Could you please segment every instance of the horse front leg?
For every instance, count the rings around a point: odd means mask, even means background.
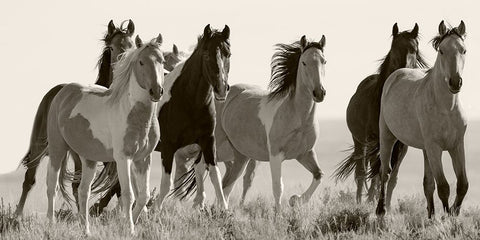
[[[316,153],[313,149],[298,157],[297,161],[303,165],[306,169],[312,173],[313,177],[312,181],[309,187],[301,196],[295,195],[291,197],[289,202],[292,207],[296,202],[300,201],[302,203],[308,202],[320,183],[322,178],[323,174],[318,165]]]
[[[455,148],[448,151],[451,157],[454,170],[456,175],[457,181],[456,196],[455,201],[451,208],[450,207],[450,212],[456,216],[458,216],[465,194],[466,195],[469,185],[466,173],[465,160],[464,141],[463,143],[463,139]]]
[[[273,193],[275,201],[275,212],[277,212],[281,210],[281,198],[283,194],[283,189],[284,187],[282,177],[282,168],[281,164],[285,158],[283,153],[281,153],[272,156],[270,153],[270,166],[272,181],[272,185]]]
[[[216,150],[215,141],[213,136],[207,136],[199,139],[199,144],[202,150],[205,162],[209,171],[209,175],[214,187],[216,193],[217,203],[221,205],[224,209],[228,209],[228,204],[225,199],[222,186],[221,179],[221,174],[217,165],[215,157],[216,155]]]
[[[133,161],[133,174],[135,179],[137,196],[132,218],[134,223],[137,223],[141,211],[145,209],[147,202],[150,198],[149,181],[150,177],[151,159],[151,154],[143,160]]]
[[[168,145],[165,143],[163,143],[161,155],[162,161],[162,175],[161,180],[160,189],[157,200],[156,201],[156,208],[160,210],[162,209],[164,201],[167,195],[170,191],[170,189],[172,184],[172,180],[171,175],[173,162],[174,154],[176,150],[173,146]]]
[[[424,194],[427,200],[427,208],[428,216],[429,220],[433,216],[435,212],[433,194],[434,196],[435,186],[435,180],[429,163],[427,154],[425,150],[423,150],[424,160],[424,178],[423,180]]]
[[[445,212],[450,213],[448,199],[450,194],[450,190],[448,182],[444,174],[443,167],[441,160],[442,155],[442,151],[441,147],[434,143],[428,143],[430,144],[425,144],[428,161],[434,177],[438,188],[437,192],[439,197],[442,202],[443,208]]]

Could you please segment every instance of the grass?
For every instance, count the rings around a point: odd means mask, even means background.
[[[399,200],[396,208],[383,219],[378,219],[373,213],[375,208],[373,204],[356,204],[352,192],[339,192],[325,191],[321,194],[317,194],[308,204],[292,207],[284,205],[281,211],[276,213],[273,208],[273,202],[262,197],[258,197],[242,206],[238,205],[235,201],[229,210],[221,210],[211,206],[201,209],[192,209],[191,203],[171,200],[166,202],[164,210],[151,212],[142,215],[136,227],[136,238],[149,239],[480,239],[480,209],[476,208],[464,209],[459,217],[446,216],[438,208],[436,218],[431,220],[427,219],[424,199],[420,196],[407,196]],[[87,238],[83,235],[82,224],[66,210],[57,211],[57,223],[49,224],[45,217],[31,215],[17,221],[10,206],[5,206],[2,201],[0,208],[0,239],[131,239],[126,222],[118,212],[111,211],[91,220],[92,237]]]

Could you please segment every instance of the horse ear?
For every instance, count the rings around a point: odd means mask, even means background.
[[[399,32],[398,25],[396,22],[393,26],[392,33],[393,36],[396,36],[398,33]]]
[[[307,36],[303,35],[300,40],[300,44],[303,52],[303,50],[307,46],[307,42],[306,37]]]
[[[179,55],[179,52],[177,47],[174,43],[173,46],[173,54],[177,56]]]
[[[135,39],[135,44],[137,48],[138,48],[142,47],[143,43],[140,37],[139,36],[138,34]]]
[[[445,33],[446,35],[447,29],[445,25],[443,19],[439,25],[439,33],[442,37]]]
[[[135,30],[135,26],[132,20],[130,19],[128,24],[127,27],[127,34],[131,36],[133,35]]]
[[[225,39],[229,39],[230,33],[230,29],[228,25],[225,25],[224,30],[223,28],[222,35],[223,35]]]
[[[109,24],[108,22],[108,35],[114,34],[113,33],[116,27],[115,26],[113,22],[113,20],[110,20]]]
[[[163,38],[161,34],[160,32],[156,39],[156,41],[160,46],[163,42]]]
[[[419,27],[417,23],[415,23],[415,25],[412,31],[411,30],[411,34],[415,37],[413,38],[417,38],[419,30]]]
[[[204,29],[204,31],[203,36],[206,37],[210,37],[212,32],[210,25],[209,23]]]
[[[319,42],[320,45],[323,51],[323,47],[324,48],[326,43],[326,39],[324,35],[322,35],[322,37],[320,41]]]
[[[464,23],[463,21],[463,19],[457,28],[458,34],[461,34],[459,35],[464,36],[466,32],[466,28]]]

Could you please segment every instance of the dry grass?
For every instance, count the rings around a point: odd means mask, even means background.
[[[284,206],[280,212],[275,213],[272,202],[259,197],[241,206],[233,204],[230,210],[224,211],[211,206],[204,209],[192,209],[189,202],[168,201],[164,210],[160,212],[152,211],[142,216],[136,228],[136,237],[144,239],[332,239],[480,239],[480,210],[476,208],[465,209],[459,217],[449,217],[439,211],[435,219],[429,221],[426,217],[426,209],[423,197],[409,196],[399,200],[397,207],[381,221],[374,214],[374,204],[355,204],[353,194],[349,192],[336,192],[326,191],[321,195],[316,197],[307,204],[294,207]],[[63,211],[57,213],[58,222],[50,226],[44,217],[28,216],[18,220],[14,218],[11,208],[2,203],[0,210],[0,233],[2,239],[86,239],[82,232],[82,227],[77,219]],[[117,212],[111,211],[91,220],[93,237],[87,239],[131,239],[126,222]]]

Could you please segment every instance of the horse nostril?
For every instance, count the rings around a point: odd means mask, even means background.
[[[149,92],[149,93],[152,97],[154,94],[153,89],[150,89]]]
[[[164,91],[164,89],[162,88],[160,88],[160,94],[163,95]]]
[[[230,87],[227,83],[226,85],[226,90],[229,91],[230,89]]]
[[[459,80],[458,86],[459,84],[459,89],[461,87],[463,82],[461,77]]]

